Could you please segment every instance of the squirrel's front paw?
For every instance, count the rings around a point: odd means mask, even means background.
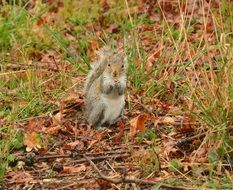
[[[103,91],[105,94],[109,94],[113,89],[113,85],[108,85],[107,87],[103,89]]]
[[[115,88],[118,89],[120,85],[119,82],[116,82],[114,85]]]
[[[115,86],[118,91],[119,96],[120,95],[123,95],[125,90],[125,89],[120,83],[116,83]]]
[[[118,89],[122,88],[122,84],[120,82],[116,82],[115,84],[115,88]]]

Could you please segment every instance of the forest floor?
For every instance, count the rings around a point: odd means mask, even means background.
[[[50,0],[44,1],[36,0],[22,1],[2,1],[0,9],[0,173],[0,189],[54,189],[58,190],[81,189],[202,189],[233,189],[233,66],[233,3],[229,0],[159,0],[155,1],[135,0]],[[91,63],[98,59],[97,50],[106,45],[111,46],[117,50],[124,50],[129,63],[126,98],[125,117],[111,127],[98,130],[89,126],[86,120],[84,108],[83,85]]]

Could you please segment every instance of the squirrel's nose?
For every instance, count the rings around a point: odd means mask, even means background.
[[[113,77],[116,77],[117,76],[117,72],[115,70],[113,73]]]

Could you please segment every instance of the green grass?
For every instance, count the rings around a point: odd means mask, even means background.
[[[3,125],[0,129],[0,133],[3,138],[0,141],[0,164],[0,182],[3,180],[4,174],[6,171],[8,167],[9,162],[11,162],[15,159],[13,154],[11,154],[12,150],[19,149],[23,147],[23,134],[17,132],[13,126],[7,125]]]
[[[78,1],[70,0],[65,0],[63,7],[60,7],[56,17],[51,16],[51,8],[57,5],[58,1],[49,6],[43,3],[37,3],[33,9],[28,8],[28,4],[23,1],[16,3],[5,3],[1,5],[0,16],[0,62],[1,66],[0,79],[0,120],[3,119],[5,123],[0,129],[0,134],[4,135],[0,142],[0,178],[3,178],[3,174],[7,170],[9,161],[13,159],[11,153],[15,149],[21,148],[22,138],[16,131],[13,125],[17,122],[48,113],[57,108],[57,102],[62,97],[68,95],[68,90],[74,85],[72,79],[76,76],[83,76],[87,73],[94,54],[93,44],[98,44],[98,48],[106,44],[114,46],[122,43],[129,62],[129,81],[130,87],[129,94],[139,94],[144,100],[158,99],[178,107],[180,113],[184,112],[193,115],[197,121],[201,123],[201,128],[195,129],[195,132],[204,131],[208,134],[196,151],[207,145],[209,149],[207,156],[208,160],[212,165],[212,175],[207,182],[201,185],[210,188],[228,188],[233,181],[223,166],[223,177],[217,177],[217,166],[229,163],[232,153],[233,144],[232,139],[233,115],[233,81],[232,77],[233,71],[232,63],[233,59],[232,48],[233,34],[233,5],[227,0],[223,1],[218,9],[208,9],[213,21],[213,37],[216,38],[209,43],[206,31],[199,32],[199,37],[192,39],[198,24],[206,25],[208,20],[204,17],[198,20],[193,15],[189,18],[184,17],[179,26],[172,23],[165,17],[166,13],[161,6],[156,6],[153,11],[161,16],[160,21],[155,21],[144,13],[139,15],[132,12],[139,2],[123,0],[117,1],[109,1],[110,8],[103,15],[100,1],[94,0],[92,4],[85,0]],[[51,66],[56,69],[53,63],[59,64],[58,72],[49,72],[45,69],[39,70],[35,67],[41,67],[41,60],[45,61],[43,67]],[[146,140],[153,141],[157,136],[149,130],[145,136],[139,137],[140,141]],[[180,172],[180,160],[171,160],[170,164]],[[158,28],[141,32],[141,27],[146,24],[150,26],[158,26]],[[107,30],[112,23],[117,26],[117,31],[112,33]],[[70,68],[69,73],[63,70],[68,64]],[[153,58],[154,51],[158,51],[159,56]],[[176,5],[179,11],[181,1],[177,1]],[[217,179],[221,179],[222,186],[216,183]],[[147,66],[150,59],[152,65]],[[184,97],[186,102],[182,103]]]

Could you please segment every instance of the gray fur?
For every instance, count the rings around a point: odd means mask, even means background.
[[[111,53],[109,51],[105,54],[101,54],[100,60],[97,62],[95,62],[93,67],[89,73],[86,80],[85,89],[85,103],[88,120],[89,123],[96,127],[101,127],[105,123],[113,124],[121,117],[124,107],[125,103],[124,102],[124,94],[126,87],[126,71],[121,71],[117,77],[118,81],[116,83],[112,78],[111,73],[106,69],[109,63],[116,64],[124,62],[125,67],[127,66],[125,60],[121,58],[121,56],[117,54]]]

